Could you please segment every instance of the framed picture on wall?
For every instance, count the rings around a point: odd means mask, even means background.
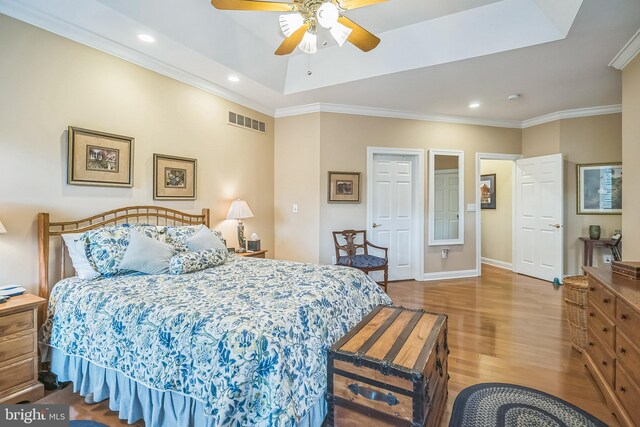
[[[496,209],[497,204],[496,195],[496,174],[487,174],[485,175],[481,175],[480,186],[480,193],[481,209]]]
[[[154,163],[153,198],[156,200],[196,200],[196,188],[197,160],[194,159],[158,154],[153,154]]]
[[[581,215],[586,214],[622,214],[622,163],[609,163],[607,164],[577,164],[577,214]]]
[[[68,160],[67,183],[73,185],[128,187],[133,187],[133,160],[134,138],[68,126]]]
[[[360,203],[360,173],[354,172],[338,172],[332,171],[328,173],[328,203]]]

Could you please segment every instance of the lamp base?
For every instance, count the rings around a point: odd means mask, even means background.
[[[246,250],[245,246],[244,231],[244,225],[241,220],[238,220],[237,233],[238,241],[239,245],[239,249],[236,250],[238,253],[247,251]]]

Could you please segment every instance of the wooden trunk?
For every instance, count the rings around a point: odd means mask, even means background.
[[[640,279],[640,263],[636,262],[630,262],[612,261],[612,271],[617,274],[634,279]]]
[[[364,319],[331,348],[328,355],[328,426],[365,426],[369,427],[388,426],[439,426],[447,395],[448,371],[447,316],[399,307],[378,306]]]

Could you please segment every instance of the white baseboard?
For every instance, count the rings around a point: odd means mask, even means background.
[[[459,270],[457,271],[448,271],[428,273],[424,273],[422,277],[422,281],[428,281],[448,279],[468,278],[473,277],[477,277],[481,274],[476,270]]]
[[[481,261],[482,263],[509,270],[513,272],[513,267],[512,263],[508,263],[503,261],[495,260],[483,257],[482,256]]]

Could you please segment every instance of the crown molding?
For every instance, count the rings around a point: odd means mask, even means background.
[[[635,34],[625,45],[621,50],[613,59],[609,64],[609,66],[621,70],[625,68],[640,52],[640,29]]]
[[[522,128],[527,128],[550,122],[566,119],[585,117],[601,115],[613,114],[622,112],[622,105],[613,105],[607,106],[593,107],[561,111],[522,121]]]
[[[0,0],[0,13],[30,24],[55,34],[106,53],[184,83],[259,112],[273,117],[275,112],[273,108],[267,107],[257,102],[222,87],[210,81],[182,69],[178,68],[100,35],[79,27],[71,23],[16,1],[6,0]]]
[[[275,118],[280,118],[320,112],[379,117],[438,122],[462,124],[488,126],[510,128],[521,128],[521,122],[512,120],[499,120],[465,117],[461,116],[445,115],[424,114],[401,110],[396,110],[377,108],[325,103],[310,104],[292,107],[276,109],[275,114]]]

